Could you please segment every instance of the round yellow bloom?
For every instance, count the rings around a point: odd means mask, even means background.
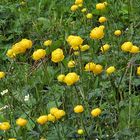
[[[65,77],[65,75],[64,74],[60,74],[57,78],[57,79],[59,82],[63,82],[63,81]]]
[[[122,32],[120,31],[122,30],[117,30],[113,33],[115,34],[113,35],[120,36]]]
[[[74,55],[79,56],[79,51],[75,51],[74,54]]]
[[[74,62],[76,61],[70,60],[67,65],[69,69],[70,68],[76,67],[75,66],[76,63]]]
[[[44,41],[44,46],[51,46],[52,42],[52,40],[48,40]]]
[[[90,38],[93,39],[102,39],[104,36],[104,29],[101,27],[95,27],[92,31],[91,29]]]
[[[67,42],[73,47],[74,46],[76,46],[76,47],[82,44],[83,43],[83,39],[79,36],[75,36],[71,35],[67,38]]]
[[[96,108],[92,110],[91,113],[92,116],[95,117],[99,116],[101,113],[101,109],[100,108]]]
[[[76,5],[83,4],[83,0],[75,0],[75,3]]]
[[[85,70],[88,71],[93,71],[95,68],[96,64],[92,62],[90,62],[85,65]]]
[[[2,122],[0,125],[0,130],[1,130],[5,131],[10,129],[11,126],[10,126],[9,122]]]
[[[10,138],[7,140],[16,140],[16,138]]]
[[[85,110],[84,109],[82,105],[76,105],[78,106],[74,107],[74,112],[77,113],[81,113]]]
[[[128,52],[133,53],[139,53],[140,52],[140,48],[136,46],[133,45],[130,51]]]
[[[35,51],[32,56],[33,60],[38,61],[36,60],[43,59],[46,55],[46,51],[42,49],[39,49]]]
[[[99,20],[100,23],[103,23],[107,21],[107,18],[105,17],[100,17]]]
[[[102,73],[103,69],[103,67],[101,65],[97,64],[93,70],[93,73],[97,75],[98,74]]]
[[[104,30],[105,28],[105,26],[103,25],[101,25],[98,27]]]
[[[63,50],[59,48],[55,50],[54,50],[51,55],[51,60],[56,63],[57,63],[63,60],[64,58]]]
[[[84,133],[84,130],[82,129],[78,129],[77,132],[80,136],[81,135]]]
[[[76,51],[77,50],[79,50],[79,47],[77,46],[71,46],[72,49]]]
[[[82,4],[78,4],[78,7],[82,7],[84,5]]]
[[[64,110],[57,110],[54,114],[54,115],[56,119],[61,119],[64,115],[65,117],[65,113],[66,114]]]
[[[72,5],[71,7],[71,11],[75,12],[78,8],[78,5]]]
[[[50,109],[50,114],[54,115],[59,109],[55,107],[54,107]]]
[[[22,127],[26,125],[28,122],[26,119],[20,118],[16,120],[16,124]]]
[[[92,19],[93,17],[92,13],[89,13],[86,15],[87,19]]]
[[[137,75],[139,75],[140,77],[140,66],[138,67],[137,68]]]
[[[109,50],[110,46],[109,44],[106,44],[104,45],[99,49],[103,52],[101,53],[103,53]]]
[[[53,114],[48,114],[47,118],[48,120],[49,121],[54,122],[55,120],[55,116],[51,115]]]
[[[0,71],[0,79],[1,79],[5,77],[5,73],[2,71]]]
[[[91,47],[88,45],[82,45],[81,44],[80,49],[82,52],[86,51]]]
[[[98,10],[102,10],[106,8],[106,4],[104,3],[100,3],[96,4],[96,9]]]
[[[14,54],[18,54],[25,53],[26,49],[23,43],[19,42],[17,43],[16,44],[12,46],[12,49]]]
[[[43,115],[41,116],[37,119],[37,123],[41,125],[45,124],[47,122],[48,118],[48,116],[47,115]]]
[[[84,8],[80,11],[83,13],[84,13],[88,10],[85,8]]]
[[[133,45],[132,42],[126,42],[124,43],[123,43],[121,47],[122,51],[127,52],[129,52],[131,49]]]
[[[32,42],[31,40],[27,39],[23,39],[19,42],[21,45],[22,46],[26,49],[30,49],[31,48],[33,43]]]
[[[79,79],[79,76],[74,72],[70,72],[72,73],[69,73],[65,76],[64,81],[68,86],[75,84]]]
[[[111,74],[116,70],[114,66],[109,66],[111,67],[107,68],[106,72],[107,74]]]
[[[16,55],[13,51],[12,49],[9,49],[6,54],[9,58],[14,58]]]

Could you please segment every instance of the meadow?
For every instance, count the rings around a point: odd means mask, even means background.
[[[0,140],[140,140],[140,1],[138,0],[44,0],[0,0]]]

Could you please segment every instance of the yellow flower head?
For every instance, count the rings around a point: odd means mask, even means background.
[[[91,113],[92,116],[95,117],[99,116],[101,113],[101,109],[100,108],[96,108],[92,110]]]
[[[0,125],[0,130],[6,131],[10,129],[11,126],[10,126],[9,122],[2,122]]]
[[[7,140],[16,140],[16,138],[10,138]]]
[[[18,54],[25,53],[26,49],[23,43],[19,42],[17,43],[16,44],[12,46],[12,49],[14,54]]]
[[[104,30],[101,26],[99,27],[95,27],[95,28],[91,30],[90,34],[90,38],[93,39],[102,39],[104,36]]]
[[[81,44],[80,49],[82,52],[89,50],[90,46],[88,45],[82,45]]]
[[[90,62],[85,65],[85,70],[88,71],[93,71],[95,68],[96,64],[92,62]]]
[[[37,119],[37,123],[41,125],[45,124],[47,122],[48,118],[48,116],[47,115],[43,115],[41,116]]]
[[[133,46],[132,42],[127,42],[123,43],[121,47],[122,51],[127,52],[129,52]]]
[[[18,43],[21,43],[21,47],[22,46],[26,49],[30,49],[31,48],[33,43],[32,42],[31,40],[27,39],[23,39]]]
[[[99,49],[103,52],[101,53],[103,53],[109,50],[110,46],[109,44],[106,44],[104,45]]]
[[[59,48],[55,50],[54,50],[51,55],[51,60],[56,63],[57,63],[63,60],[64,58],[63,50]]]
[[[106,8],[106,4],[104,3],[100,3],[96,4],[96,9],[98,10],[102,10]]]
[[[54,115],[59,109],[55,107],[54,107],[50,109],[50,114]]]
[[[84,8],[80,11],[83,13],[84,13],[88,10],[85,8]]]
[[[6,54],[9,58],[13,58],[17,56],[16,55],[13,51],[12,49],[9,49]]]
[[[79,76],[74,72],[70,72],[72,73],[69,73],[65,76],[64,81],[68,86],[75,84],[79,79]]]
[[[83,0],[75,0],[75,3],[76,5],[83,4]]]
[[[140,77],[140,66],[138,67],[137,68],[137,75],[139,75]]]
[[[63,74],[59,74],[61,75],[58,75],[57,79],[59,82],[63,82],[63,81],[65,77],[65,75]]]
[[[111,67],[107,68],[106,72],[107,74],[111,74],[117,69],[113,66],[109,66]]]
[[[81,113],[85,110],[84,109],[82,105],[76,105],[78,106],[74,107],[74,112],[77,113]]]
[[[132,53],[136,54],[134,53],[139,53],[140,52],[140,48],[136,46],[133,45],[130,51],[128,52]]]
[[[101,65],[97,64],[93,70],[93,73],[97,75],[98,74],[102,73],[103,69],[103,67]]]
[[[69,69],[70,68],[76,67],[75,66],[76,63],[74,62],[76,61],[70,60],[67,65]]]
[[[55,116],[51,114],[47,114],[49,115],[47,117],[48,121],[53,122],[55,121]]]
[[[81,135],[84,133],[84,130],[82,129],[78,129],[77,132],[80,136]]]
[[[92,19],[93,17],[92,13],[89,13],[86,15],[87,19]]]
[[[65,117],[65,113],[66,114],[64,110],[57,110],[54,114],[54,115],[56,119],[61,119],[64,115]]]
[[[79,51],[74,51],[74,55],[77,56],[79,56]]]
[[[116,30],[114,33],[115,36],[120,36],[122,32],[120,31],[122,30]]]
[[[48,40],[44,41],[44,46],[51,46],[52,42],[52,40]]]
[[[28,122],[26,119],[20,118],[16,120],[16,123],[17,125],[22,127],[26,125]]]
[[[46,55],[46,51],[42,49],[39,49],[35,51],[32,56],[33,60],[37,61],[38,60],[43,59]]]
[[[78,5],[72,5],[71,7],[71,11],[74,12],[78,9]]]
[[[0,71],[0,79],[1,79],[5,77],[5,73],[2,71]]]
[[[100,17],[99,20],[100,23],[103,23],[107,21],[107,18],[105,17]]]

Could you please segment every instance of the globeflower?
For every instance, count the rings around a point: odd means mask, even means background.
[[[51,46],[52,42],[52,40],[48,40],[44,41],[44,46]]]
[[[137,75],[139,75],[140,77],[140,66],[138,67],[137,68]]]
[[[65,75],[63,74],[59,74],[61,75],[58,75],[57,79],[59,82],[63,82],[63,81],[65,77]]]
[[[82,45],[80,46],[80,50],[83,52],[89,50],[90,46],[86,44],[87,45]]]
[[[82,105],[76,105],[78,106],[74,107],[74,112],[77,113],[81,113],[85,110],[84,109]]]
[[[99,3],[97,4],[96,5],[96,9],[98,10],[102,10],[106,8],[106,3]]]
[[[0,130],[6,131],[10,129],[11,125],[10,126],[9,122],[4,122],[0,123]]]
[[[89,13],[86,15],[87,19],[92,19],[93,17],[92,13]]]
[[[0,79],[4,78],[5,76],[5,72],[1,71],[0,72]]]
[[[57,110],[54,114],[54,115],[56,119],[61,119],[64,115],[65,117],[65,113],[66,114],[64,110]]]
[[[79,75],[78,75],[74,72],[70,72],[72,73],[69,73],[65,76],[64,81],[68,86],[70,86],[76,83],[79,79]]]
[[[110,46],[109,44],[106,44],[104,45],[99,49],[103,52],[101,53],[104,53],[109,50]]]
[[[113,33],[115,34],[113,35],[120,36],[122,32],[120,31],[122,30],[117,30]]]
[[[16,138],[10,138],[7,140],[16,140]]]
[[[13,51],[12,49],[9,49],[6,54],[9,58],[13,58],[17,56],[16,55]]]
[[[39,49],[35,51],[32,56],[33,60],[37,61],[38,60],[43,59],[46,55],[46,51],[43,49]]]
[[[100,108],[96,108],[92,110],[91,113],[92,116],[95,117],[99,116],[101,113],[101,109]]]
[[[82,129],[78,129],[77,132],[80,136],[81,135],[84,133],[84,130]]]
[[[48,114],[47,119],[49,120],[47,121],[54,122],[55,120],[55,116],[51,115],[53,114]]]
[[[71,7],[71,11],[74,12],[78,9],[78,5],[72,5]]]
[[[103,67],[99,64],[98,64],[94,67],[93,72],[93,73],[97,75],[101,73],[102,73],[103,69]]]
[[[135,53],[139,53],[140,52],[140,48],[134,45],[133,45],[130,51],[128,52],[135,54]]]
[[[76,61],[70,60],[67,65],[69,67],[67,68],[71,68],[75,67],[76,63],[74,62]]]
[[[75,3],[76,5],[83,4],[83,0],[75,0]]]
[[[83,13],[84,13],[88,10],[85,8],[84,8],[80,11]]]
[[[37,119],[37,123],[41,125],[45,124],[47,122],[48,118],[48,116],[47,115],[43,115],[41,116]]]
[[[90,62],[85,65],[85,70],[88,71],[93,71],[95,68],[96,64],[92,62]]]
[[[101,27],[95,27],[95,28],[91,30],[90,34],[90,38],[93,39],[102,39],[104,36],[104,29]]]
[[[107,68],[106,72],[108,75],[113,73],[116,69],[114,66],[109,66],[111,67]]]
[[[22,127],[26,125],[28,122],[26,119],[20,118],[16,120],[16,123],[17,125]]]
[[[103,23],[107,21],[107,18],[105,17],[100,17],[99,20],[100,23]]]
[[[122,51],[127,52],[129,52],[133,46],[132,42],[124,42],[121,47]]]

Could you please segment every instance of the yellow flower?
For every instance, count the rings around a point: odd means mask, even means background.
[[[58,110],[58,108],[54,107],[50,109],[50,112],[53,116]]]
[[[2,71],[0,71],[0,79],[1,79],[5,77],[5,73]]]
[[[2,122],[0,125],[0,130],[1,130],[5,131],[10,129],[11,126],[10,126],[9,122]]]
[[[56,119],[61,119],[64,115],[65,117],[65,113],[66,114],[64,110],[57,110],[54,114],[54,115]]]
[[[29,49],[31,48],[33,43],[32,42],[31,40],[27,39],[23,39],[18,43],[21,43],[21,47],[22,46],[24,47],[22,48]]]
[[[26,119],[20,118],[16,120],[16,124],[22,127],[26,125],[28,122]]]
[[[80,136],[81,135],[84,133],[83,129],[78,129],[77,132]]]
[[[53,114],[48,114],[47,119],[48,117],[48,121],[54,122],[55,120],[55,116],[51,115]]]
[[[78,106],[74,107],[74,112],[77,113],[81,113],[85,110],[84,109],[82,105],[76,105]]]
[[[101,25],[98,27],[104,30],[105,28],[105,26],[103,25]]]
[[[140,66],[138,67],[137,68],[137,75],[139,75],[140,77]]]
[[[100,3],[96,4],[96,9],[98,10],[102,10],[106,8],[106,4],[104,3]]]
[[[79,47],[77,46],[71,46],[72,49],[76,51],[77,50],[79,50]]]
[[[92,19],[93,17],[92,13],[89,13],[86,15],[87,19]]]
[[[93,70],[93,73],[97,75],[98,74],[102,73],[103,69],[103,67],[101,65],[97,64]]]
[[[75,66],[76,63],[74,62],[76,61],[70,60],[67,65],[69,69],[70,68],[76,67]]]
[[[131,49],[133,45],[132,42],[126,42],[124,43],[123,43],[121,47],[122,51],[127,52],[129,52]]]
[[[88,10],[85,8],[84,8],[80,11],[83,13],[84,13]]]
[[[91,30],[90,37],[92,39],[102,39],[104,36],[104,30],[101,26],[99,27],[95,27],[95,28]]]
[[[57,79],[59,82],[63,82],[63,81],[65,77],[65,75],[64,74],[60,74],[57,78]]]
[[[92,110],[91,113],[92,116],[95,117],[99,116],[101,113],[101,109],[100,108],[96,108]]]
[[[74,72],[70,72],[72,73],[69,73],[65,76],[64,81],[68,86],[75,84],[79,79],[79,76]]]
[[[76,5],[83,4],[83,0],[75,0],[75,3]]]
[[[26,49],[23,43],[19,42],[17,43],[16,44],[12,46],[12,49],[14,54],[18,54],[25,53]]]
[[[79,36],[75,36],[71,35],[67,38],[67,42],[73,47],[76,46],[76,47],[81,45],[83,43],[83,39]]]
[[[82,4],[78,4],[78,7],[82,7],[84,5]]]
[[[43,59],[46,55],[46,51],[42,49],[39,49],[35,51],[32,56],[33,60],[38,61],[36,60]]]
[[[71,11],[75,12],[78,8],[78,5],[72,5],[71,7]]]
[[[7,140],[16,140],[16,138],[10,138]]]
[[[92,62],[90,62],[85,65],[85,70],[88,71],[93,71],[95,68],[96,64]]]
[[[79,51],[75,51],[74,54],[74,55],[79,56]]]
[[[64,58],[63,50],[59,48],[55,50],[54,50],[51,55],[51,60],[55,63],[57,63],[63,60]]]
[[[45,124],[47,122],[48,118],[48,116],[47,115],[43,115],[41,116],[37,119],[37,123],[41,125]]]
[[[44,41],[44,46],[51,46],[52,42],[52,40],[48,40]]]
[[[103,23],[107,21],[106,17],[100,17],[99,20],[100,23]]]
[[[120,31],[122,30],[117,30],[113,33],[115,34],[113,35],[120,36],[122,32]]]
[[[6,54],[9,58],[13,58],[17,56],[16,55],[13,51],[12,49],[9,49]]]
[[[107,74],[111,74],[116,70],[114,66],[109,66],[111,67],[107,68],[106,72]]]
[[[133,53],[139,53],[140,52],[140,48],[136,46],[133,45],[130,51],[128,52]]]
[[[90,47],[90,46],[86,44],[87,45],[82,45],[80,46],[80,50],[83,52],[88,50]]]
[[[109,44],[106,44],[104,45],[99,49],[103,52],[101,53],[103,53],[109,50],[110,46]]]

